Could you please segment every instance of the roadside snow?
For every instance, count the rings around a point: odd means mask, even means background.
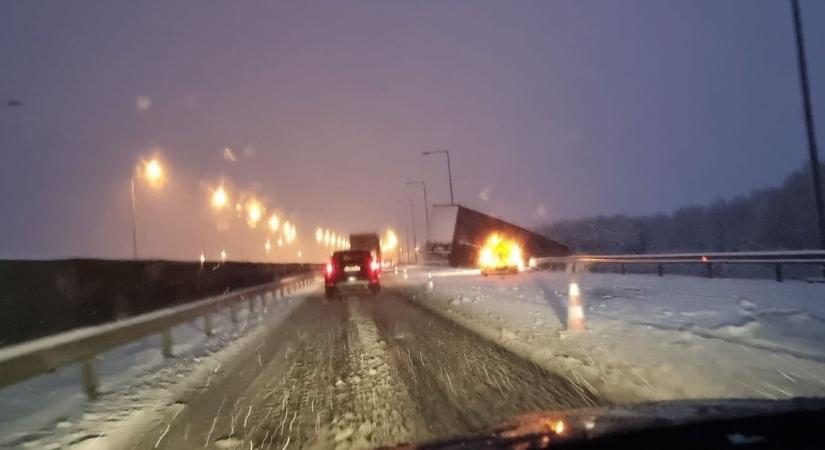
[[[431,268],[433,289],[427,289],[427,269],[411,270],[407,286],[415,290],[417,300],[426,307],[578,383],[590,387],[609,400],[620,401],[713,398],[781,398],[825,395],[825,286],[798,282],[779,283],[767,280],[709,279],[690,277],[544,272],[485,278],[471,272],[442,274],[439,269]],[[587,331],[580,333],[566,331],[568,288],[571,281],[579,283],[587,317]]]
[[[88,401],[82,391],[80,369],[77,365],[65,366],[55,371],[0,390],[0,448],[117,448],[118,430],[127,430],[139,421],[150,420],[157,414],[176,407],[174,403],[175,394],[191,386],[209,382],[224,361],[236,354],[245,344],[263,331],[262,323],[272,324],[282,320],[302,299],[301,291],[284,299],[270,301],[263,315],[250,315],[248,309],[238,309],[238,327],[233,327],[228,311],[213,316],[213,334],[210,338],[204,333],[202,320],[182,324],[172,329],[174,358],[164,358],[161,353],[159,336],[149,336],[98,356],[96,360],[96,372],[100,382],[101,397],[93,402]],[[87,331],[79,330],[69,333],[83,333]]]

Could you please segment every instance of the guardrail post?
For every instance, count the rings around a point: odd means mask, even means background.
[[[229,309],[230,315],[230,319],[234,327],[237,327],[238,323],[238,321],[237,310],[234,304],[230,304]]]
[[[657,269],[658,275],[659,277],[663,277],[664,274],[663,269],[663,265],[661,264],[657,264]]]
[[[775,267],[775,273],[776,281],[779,282],[783,282],[784,277],[783,276],[782,264],[776,264]]]
[[[706,263],[707,274],[707,278],[713,278],[713,272],[712,265],[709,261],[708,263]]]
[[[251,316],[255,311],[254,298],[255,297],[251,296],[247,298],[249,313]]]
[[[82,380],[84,392],[90,400],[95,400],[99,394],[98,389],[99,383],[94,368],[94,357],[91,357],[84,360],[81,364]]]
[[[165,329],[161,334],[161,348],[163,357],[168,358],[173,357],[173,340],[172,336],[171,329]]]
[[[206,335],[211,337],[213,334],[213,323],[211,313],[206,313],[204,316],[204,331]]]
[[[571,265],[571,270],[574,275],[576,272],[576,265],[577,264],[573,263]]]
[[[285,286],[281,285],[279,290],[280,292],[280,298],[283,299],[285,298],[285,294],[284,287]]]
[[[620,270],[622,275],[624,275],[626,274],[625,265],[624,263],[620,263]]]

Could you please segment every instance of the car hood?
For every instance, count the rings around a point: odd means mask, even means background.
[[[566,442],[591,439],[612,434],[680,425],[718,419],[743,418],[802,411],[825,411],[825,398],[797,398],[788,400],[765,400],[743,399],[719,400],[685,400],[641,403],[582,409],[551,411],[539,411],[513,417],[476,434],[423,444],[407,444],[393,448],[404,449],[501,448],[523,448],[524,442],[540,443],[552,449],[552,442]]]

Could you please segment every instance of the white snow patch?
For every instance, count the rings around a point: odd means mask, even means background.
[[[499,277],[482,277],[467,273],[443,278],[438,268],[426,268],[436,281],[433,290],[425,289],[426,274],[412,272],[406,285],[387,276],[386,284],[398,283],[414,290],[417,302],[517,353],[579,382],[588,384],[609,400],[624,401],[713,398],[780,398],[825,395],[825,288],[821,285],[789,281],[781,284],[771,280],[707,279],[696,277],[544,272],[539,271]],[[566,331],[568,286],[574,280],[580,285],[586,313],[586,332]],[[483,297],[487,301],[466,301]]]

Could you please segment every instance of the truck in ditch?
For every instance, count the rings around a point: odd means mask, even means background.
[[[481,268],[484,274],[515,272],[528,265],[530,259],[553,256],[568,256],[571,250],[563,244],[519,226],[457,204],[434,205],[431,213],[425,252],[428,264],[443,264],[455,267],[466,267]]]

